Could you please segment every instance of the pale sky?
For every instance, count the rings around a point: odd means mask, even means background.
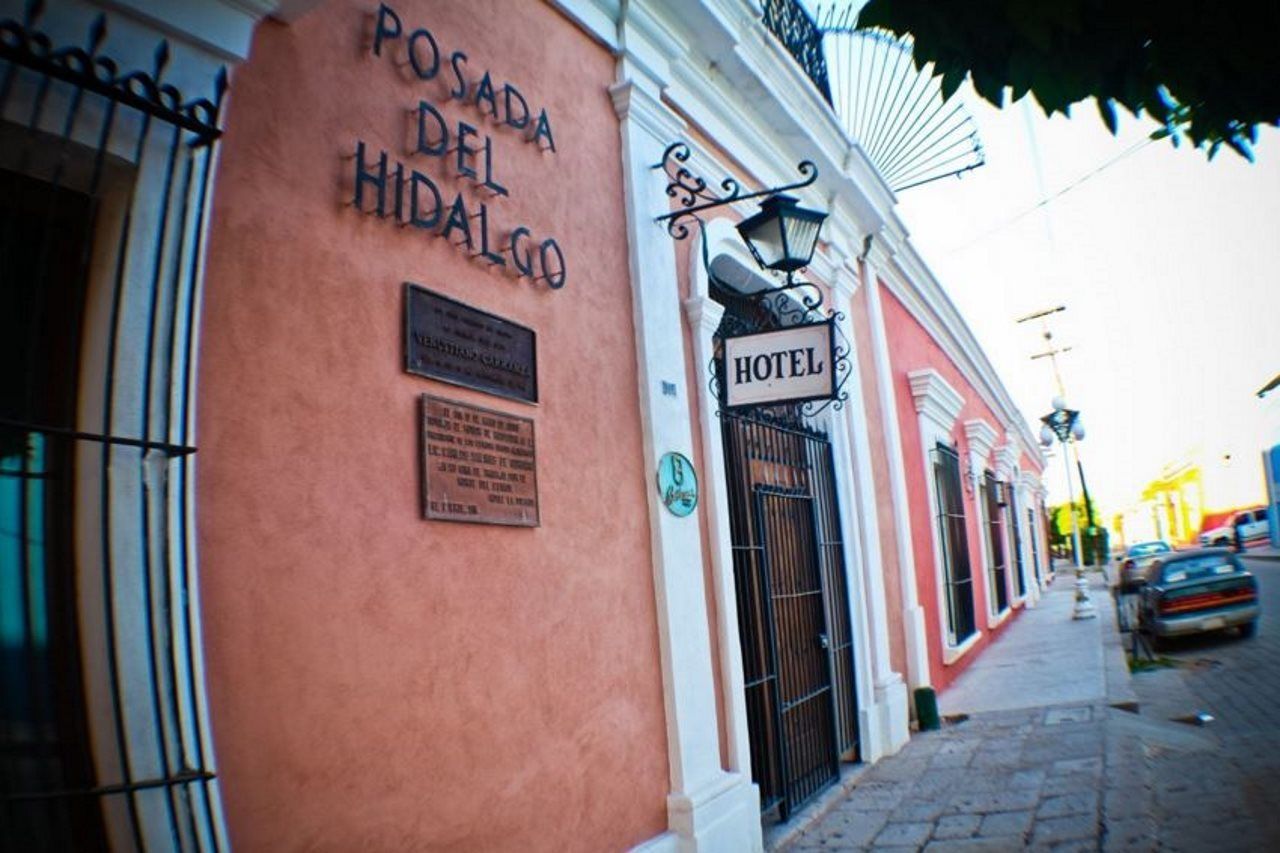
[[[1051,317],[1055,345],[1073,347],[1059,359],[1069,405],[1080,410],[1088,433],[1080,449],[1090,492],[1107,516],[1136,501],[1144,484],[1197,448],[1210,460],[1231,452],[1239,495],[1217,497],[1244,502],[1264,499],[1259,453],[1268,432],[1256,391],[1280,371],[1280,131],[1262,130],[1253,165],[1224,147],[1210,163],[1203,152],[1157,140],[1136,150],[1037,210],[1034,206],[1141,142],[1154,125],[1123,116],[1118,137],[1108,133],[1091,101],[1074,106],[1071,118],[1046,119],[1035,102],[996,109],[963,88],[986,152],[986,164],[972,173],[901,192],[899,212],[918,250],[950,294],[1036,433],[1056,391],[1049,361],[1028,358],[1046,349],[1038,322],[1015,325],[1016,317],[1063,303],[1068,309]],[[1061,457],[1049,470],[1050,502],[1066,500]],[[1042,182],[1037,180],[1033,150],[1040,160]]]

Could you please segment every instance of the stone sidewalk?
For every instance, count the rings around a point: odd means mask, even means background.
[[[1150,785],[1140,743],[1109,731],[1109,708],[1096,704],[980,713],[936,731],[918,734],[900,753],[876,764],[863,775],[849,796],[832,805],[825,815],[783,849],[790,851],[847,850],[1004,851],[1027,849],[1063,851],[1148,850],[1156,828],[1151,816]]]
[[[771,838],[773,848],[786,851],[851,850],[1000,851],[1015,850],[1154,850],[1153,788],[1145,743],[1131,728],[1138,717],[1111,705],[1135,706],[1104,575],[1090,573],[1090,588],[1100,618],[1084,621],[1071,620],[1073,573],[1061,572],[1037,607],[1026,611],[939,700],[947,720],[939,731],[917,733],[901,751],[866,768],[813,808],[807,823],[797,815],[797,826]]]
[[[1280,849],[1280,821],[1269,806],[1251,803],[1239,769],[1224,758],[1222,738],[1227,732],[1182,723],[1201,707],[1176,669],[1160,669],[1130,677],[1113,606],[1102,572],[1087,575],[1098,619],[1071,620],[1073,572],[1063,571],[1035,608],[1026,610],[938,700],[945,720],[939,731],[916,733],[898,753],[869,766],[854,766],[837,787],[785,824],[766,831],[766,846],[790,853],[837,850],[910,851],[1181,851],[1207,853]],[[1266,736],[1252,739],[1264,757],[1276,748]],[[1275,727],[1259,721],[1259,731],[1268,736]]]

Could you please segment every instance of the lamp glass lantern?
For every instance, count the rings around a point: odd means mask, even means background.
[[[797,198],[783,194],[775,194],[761,202],[761,210],[737,225],[739,232],[757,262],[764,268],[789,274],[808,265],[815,250],[821,227],[827,216],[826,212],[799,207]]]

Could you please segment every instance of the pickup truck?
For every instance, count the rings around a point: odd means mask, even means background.
[[[1264,507],[1237,511],[1231,514],[1221,525],[1202,532],[1199,537],[1200,545],[1208,547],[1230,547],[1236,544],[1236,526],[1241,527],[1239,540],[1247,545],[1264,540],[1269,536],[1269,523],[1267,509]]]

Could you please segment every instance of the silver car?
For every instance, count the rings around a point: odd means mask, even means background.
[[[1136,592],[1143,584],[1145,571],[1152,561],[1172,551],[1171,545],[1163,540],[1153,540],[1132,545],[1126,551],[1121,559],[1119,581],[1120,592],[1125,593]]]

